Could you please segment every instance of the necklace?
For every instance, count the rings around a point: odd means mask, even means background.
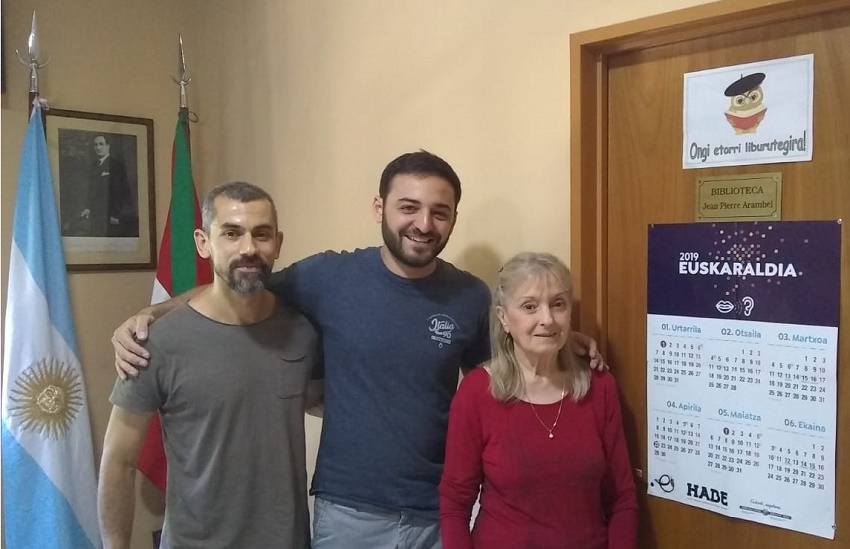
[[[565,395],[566,383],[566,378],[562,387],[561,398],[559,404],[555,420],[551,428],[547,427],[543,421],[538,414],[533,404],[529,398],[528,402],[535,416],[542,426],[547,430],[549,440],[554,438],[553,432],[557,424],[560,417],[562,406]]]

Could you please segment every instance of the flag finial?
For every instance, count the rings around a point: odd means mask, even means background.
[[[42,64],[39,59],[40,55],[40,48],[38,38],[36,13],[33,11],[31,26],[27,41],[27,59],[25,60],[21,55],[19,50],[15,50],[18,57],[19,61],[30,69],[30,81],[29,92],[35,94],[39,94],[38,83],[38,70],[49,64],[50,58]]]
[[[172,76],[172,80],[179,86],[180,100],[180,109],[188,108],[188,102],[186,90],[186,87],[192,78],[188,75],[188,71],[186,69],[185,58],[183,45],[182,34],[179,34],[178,67],[178,77]]]

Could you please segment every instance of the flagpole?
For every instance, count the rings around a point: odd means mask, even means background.
[[[40,55],[40,48],[38,39],[36,13],[34,10],[33,12],[30,31],[27,41],[27,59],[25,60],[21,55],[19,50],[15,50],[19,60],[22,64],[30,69],[28,97],[28,119],[31,115],[35,102],[39,96],[39,90],[38,71],[50,62],[50,58],[42,64],[39,59]]]
[[[178,61],[178,77],[172,76],[172,80],[178,85],[180,102],[172,152],[172,182],[170,206],[160,242],[156,274],[152,292],[152,303],[159,303],[197,286],[212,283],[212,271],[208,260],[201,258],[196,252],[193,235],[194,230],[202,226],[201,212],[192,174],[189,121],[189,111],[186,88],[191,79],[187,72],[181,35],[179,40]],[[159,414],[152,416],[137,462],[137,469],[164,493],[166,488],[167,468]]]
[[[178,77],[172,76],[172,80],[179,86],[179,106],[181,111],[188,111],[188,99],[186,89],[187,85],[191,82],[192,78],[188,74],[186,67],[182,36],[180,33],[179,38],[178,65]]]

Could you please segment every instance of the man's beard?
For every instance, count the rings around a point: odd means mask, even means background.
[[[402,264],[414,268],[419,268],[428,266],[441,253],[448,241],[448,239],[441,241],[440,235],[436,232],[426,233],[421,233],[414,228],[407,231],[417,236],[433,238],[437,241],[432,246],[431,252],[424,255],[418,255],[405,252],[403,248],[403,241],[405,234],[394,233],[389,227],[386,221],[386,217],[382,217],[381,227],[384,244],[393,257]]]
[[[242,258],[231,263],[226,271],[215,265],[215,272],[226,282],[227,286],[237,293],[244,294],[249,294],[259,292],[265,289],[271,274],[271,265],[267,264],[257,256]],[[253,267],[261,269],[255,272],[242,273],[237,270],[241,267]]]

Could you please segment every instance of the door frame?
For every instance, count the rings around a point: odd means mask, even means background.
[[[611,57],[628,52],[842,10],[850,7],[850,0],[724,0],[570,35],[570,190],[571,268],[577,302],[574,306],[574,328],[593,337],[600,343],[603,353],[607,352],[607,164],[607,128],[608,64]]]

